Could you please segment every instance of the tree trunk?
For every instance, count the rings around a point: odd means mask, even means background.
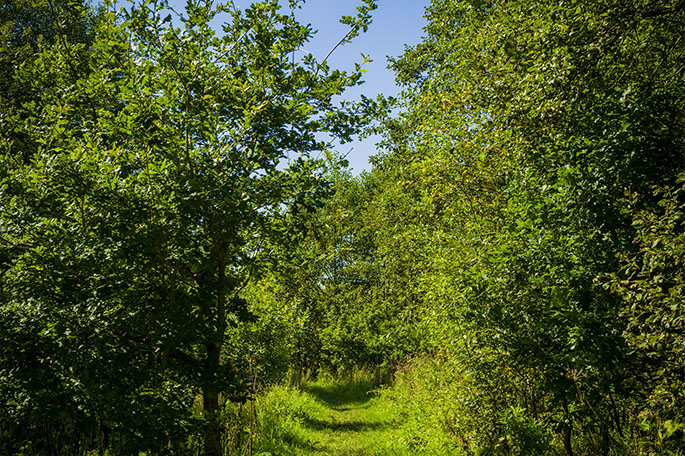
[[[221,439],[222,430],[219,419],[219,396],[215,385],[216,375],[220,360],[220,347],[215,343],[207,343],[206,348],[207,356],[204,374],[203,389],[203,406],[206,422],[204,433],[204,441],[205,456],[222,456]]]
[[[221,441],[223,428],[220,421],[219,392],[217,386],[217,376],[221,361],[221,350],[226,329],[226,295],[223,289],[225,285],[225,251],[217,248],[217,258],[218,262],[217,273],[217,284],[215,289],[217,294],[217,306],[215,318],[216,326],[214,337],[208,340],[205,345],[206,351],[206,357],[204,369],[203,387],[203,408],[206,422],[204,435],[205,456],[223,456]],[[212,321],[212,315],[208,315],[208,321]]]
[[[572,443],[571,445],[572,425],[570,418],[568,403],[566,399],[567,398],[563,398],[561,404],[562,402],[562,408],[564,413],[564,417],[566,422],[566,426],[564,427],[563,438],[563,442],[565,451],[567,456],[573,456]]]

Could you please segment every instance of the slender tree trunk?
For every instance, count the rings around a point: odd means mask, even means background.
[[[573,452],[571,442],[571,438],[572,430],[570,426],[567,426],[565,430],[564,431],[563,440],[565,451],[567,456],[573,456]]]
[[[215,343],[206,343],[206,348],[207,356],[204,374],[203,391],[203,406],[206,422],[204,433],[205,440],[204,444],[205,456],[222,456],[221,441],[221,434],[222,430],[219,420],[219,395],[216,390],[215,383],[216,375],[220,360],[220,347]]]
[[[223,289],[225,278],[225,263],[222,251],[218,255],[217,284],[217,297],[216,332],[214,337],[206,343],[206,357],[204,370],[203,393],[203,408],[206,420],[205,433],[205,456],[223,456],[221,444],[222,428],[220,420],[220,413],[219,392],[217,388],[217,376],[221,361],[221,350],[226,329],[226,295]]]
[[[563,398],[561,402],[565,420],[566,420],[567,424],[564,429],[563,438],[563,442],[565,451],[567,456],[573,456],[572,443],[571,445],[572,425],[570,419],[570,417],[567,399]]]

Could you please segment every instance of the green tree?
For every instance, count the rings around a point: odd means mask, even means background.
[[[278,1],[259,2],[242,11],[229,4],[214,7],[211,2],[189,1],[184,13],[176,17],[161,0],[118,11],[107,3],[90,49],[74,56],[84,45],[61,39],[39,47],[40,56],[24,62],[16,79],[21,85],[42,90],[28,117],[13,115],[2,120],[38,144],[30,161],[17,159],[13,137],[3,137],[0,232],[3,249],[16,252],[11,261],[4,263],[1,295],[2,339],[3,408],[11,419],[58,418],[60,413],[45,413],[52,396],[59,395],[62,413],[124,433],[126,452],[169,449],[180,451],[199,427],[203,428],[204,455],[221,455],[221,400],[243,398],[247,390],[233,359],[224,355],[231,323],[246,318],[246,303],[239,293],[259,270],[271,239],[288,235],[283,215],[295,204],[308,205],[308,195],[320,186],[322,162],[312,158],[330,146],[316,136],[319,132],[347,141],[364,119],[362,104],[334,102],[346,87],[360,83],[360,67],[349,75],[297,52],[311,38],[312,29],[279,12]],[[352,29],[346,40],[367,28],[374,2],[366,1],[356,17],[342,18]],[[202,392],[202,419],[191,413],[195,391]],[[218,37],[209,22],[223,14],[229,17]]]
[[[315,373],[320,367],[344,373],[359,367],[391,367],[417,351],[422,339],[420,322],[420,290],[415,281],[423,264],[417,257],[417,247],[408,236],[393,239],[401,230],[393,227],[395,219],[403,219],[396,206],[385,207],[394,198],[384,193],[383,182],[375,176],[364,174],[355,178],[343,172],[328,177],[332,182],[332,194],[323,200],[321,207],[311,215],[297,248],[281,252],[281,266],[271,274],[271,282],[277,284],[270,292],[276,294],[275,298],[300,316],[298,340],[293,355],[295,368]],[[418,289],[413,291],[410,283]]]
[[[22,82],[20,78],[15,77],[18,69],[28,61],[32,61],[40,51],[41,46],[49,46],[59,41],[70,46],[73,53],[73,65],[80,66],[82,61],[80,54],[92,44],[98,15],[83,2],[71,1],[17,0],[8,0],[0,3],[0,114],[0,124],[3,140],[12,139],[16,152],[28,156],[35,148],[35,144],[24,144],[29,138],[14,129],[16,123],[4,121],[11,116],[24,112],[26,103],[39,102],[41,91],[48,88]],[[79,71],[88,71],[82,66]],[[45,81],[49,86],[52,81]]]
[[[639,193],[641,205],[654,206],[651,185],[671,185],[685,164],[683,145],[682,5],[678,2],[605,1],[599,2],[506,2],[435,0],[427,11],[426,38],[393,63],[399,81],[408,87],[401,100],[407,112],[385,123],[387,152],[378,158],[380,168],[397,170],[389,178],[403,187],[398,191],[414,202],[417,226],[404,232],[426,233],[424,252],[431,252],[425,281],[432,281],[435,299],[427,302],[439,314],[452,319],[446,330],[434,329],[451,347],[451,356],[460,358],[459,366],[475,372],[481,387],[469,390],[490,425],[472,429],[476,447],[504,453],[516,446],[507,440],[505,425],[515,407],[525,407],[529,420],[544,419],[568,455],[578,452],[602,453],[626,451],[639,423],[623,418],[633,411],[634,380],[642,375],[632,370],[635,355],[623,334],[635,323],[622,310],[625,304],[603,286],[604,277],[621,269],[620,255],[634,255],[636,230],[625,210],[624,192]]]

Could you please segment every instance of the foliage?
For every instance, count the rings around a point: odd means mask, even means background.
[[[296,338],[293,355],[293,364],[302,371],[315,372],[322,368],[344,372],[359,367],[391,366],[405,356],[418,350],[422,338],[421,327],[412,327],[410,323],[420,321],[414,314],[418,300],[415,294],[409,294],[404,286],[412,280],[412,271],[405,268],[406,264],[398,259],[398,251],[389,249],[379,241],[381,232],[388,228],[384,218],[390,214],[374,199],[380,194],[376,183],[366,176],[356,179],[342,173],[328,177],[335,182],[332,192],[318,210],[311,214],[298,249],[281,252],[281,263],[271,273],[268,289],[263,289],[262,301],[277,302],[284,308],[291,308],[297,322],[293,329]]]
[[[22,109],[24,103],[41,98],[38,91],[14,78],[14,71],[26,61],[33,59],[41,46],[52,45],[59,41],[63,43],[70,43],[73,50],[77,50],[81,44],[87,47],[93,42],[95,26],[98,19],[97,13],[90,11],[83,2],[75,1],[13,0],[7,0],[0,5],[0,104],[6,116],[10,112]],[[78,57],[73,63],[79,65]]]
[[[109,437],[116,432],[120,452],[189,451],[187,441],[203,433],[204,455],[220,455],[221,417],[219,407],[223,399],[244,400],[248,390],[235,357],[242,358],[247,352],[230,350],[232,326],[250,317],[241,291],[262,268],[270,246],[287,238],[295,208],[311,205],[322,182],[322,162],[311,158],[329,146],[316,136],[320,131],[345,142],[365,119],[360,104],[337,104],[333,98],[360,81],[361,69],[347,75],[309,57],[299,60],[291,57],[311,36],[311,29],[280,13],[277,1],[260,2],[242,11],[227,5],[190,1],[184,14],[174,19],[162,0],[118,10],[106,3],[87,47],[53,23],[55,42],[38,40],[38,57],[24,60],[13,76],[16,86],[33,88],[36,97],[25,110],[3,116],[3,131],[18,131],[36,145],[29,156],[15,153],[24,147],[14,135],[2,136],[0,232],[3,252],[0,320],[3,425],[14,436],[7,451],[15,451],[24,439],[39,439],[43,428],[54,429],[66,425],[104,434],[104,446],[115,448]],[[46,440],[38,451],[82,451]],[[371,3],[362,9],[352,29],[366,28]],[[209,23],[220,15],[227,19],[219,37]],[[191,405],[200,394],[203,414],[194,413]]]
[[[427,12],[426,37],[391,63],[406,90],[394,106],[404,108],[396,117],[386,116],[377,131],[383,133],[385,151],[374,158],[374,169],[357,180],[338,178],[338,192],[319,212],[293,272],[281,271],[286,301],[306,310],[304,320],[310,327],[303,366],[325,364],[346,368],[357,363],[392,364],[423,351],[435,364],[418,364],[395,385],[399,403],[408,402],[407,420],[419,424],[419,430],[407,430],[419,440],[446,441],[474,454],[638,454],[651,451],[677,451],[680,434],[680,409],[679,284],[677,197],[662,200],[651,189],[671,185],[685,164],[683,147],[682,34],[682,10],[676,2],[493,2],[434,0]],[[403,378],[422,386],[404,391]],[[659,206],[672,208],[661,219],[646,215],[664,212]],[[655,348],[646,341],[670,340]],[[655,331],[656,321],[671,329]],[[626,192],[635,202],[626,208]],[[446,410],[436,405],[443,401],[451,404]],[[431,438],[428,429],[443,429]]]
[[[419,265],[403,293],[421,292],[422,321],[427,325],[439,359],[447,358],[472,378],[467,387],[442,369],[435,370],[459,390],[456,396],[473,404],[463,412],[474,418],[489,417],[479,430],[462,417],[458,429],[474,429],[466,438],[471,449],[507,454],[532,442],[545,442],[534,435],[554,435],[553,448],[568,454],[636,454],[652,447],[648,437],[636,442],[645,412],[639,398],[650,368],[642,371],[630,332],[642,333],[622,296],[610,292],[606,276],[627,274],[619,257],[634,258],[636,229],[630,222],[637,209],[655,207],[658,200],[650,193],[652,185],[670,185],[684,165],[682,82],[682,10],[676,2],[469,2],[437,0],[428,8],[425,40],[392,62],[399,82],[407,88],[399,102],[405,111],[382,125],[387,151],[377,157],[374,173],[386,182],[376,201],[393,201],[392,237],[376,237],[377,249],[392,248],[398,261],[407,250],[412,254],[401,263],[410,270]],[[502,426],[519,429],[520,440],[497,446],[487,440],[501,433]],[[637,208],[626,212],[624,193],[639,195]],[[662,345],[658,356],[679,358],[673,350]],[[668,313],[665,324],[678,326],[676,313]],[[645,280],[661,280],[658,271],[645,272]],[[660,298],[653,305],[669,309],[668,299]],[[663,382],[678,389],[679,381],[673,377]],[[671,420],[669,430],[678,433],[677,421]],[[676,450],[674,441],[659,451]]]
[[[639,375],[634,381],[641,400],[639,417],[649,451],[662,452],[668,448],[681,447],[685,442],[685,417],[682,412],[683,408],[685,343],[684,334],[683,266],[685,233],[685,204],[683,199],[684,177],[681,173],[674,188],[656,188],[653,194],[658,200],[657,206],[649,209],[631,210],[634,225],[637,229],[635,241],[639,248],[637,252],[623,257],[623,276],[615,275],[610,285],[624,300],[623,314],[629,323],[625,331],[629,346],[635,351],[640,368]],[[632,209],[639,202],[633,201]]]
[[[330,370],[341,375],[362,366],[398,369],[394,385],[378,400],[402,417],[401,436],[381,451],[500,455],[524,454],[609,455],[682,454],[685,435],[683,408],[683,211],[685,56],[682,40],[685,9],[680,0],[523,1],[433,0],[426,12],[425,38],[390,63],[405,90],[397,100],[335,102],[346,87],[360,83],[361,67],[347,75],[298,52],[312,31],[281,12],[275,0],[258,3],[245,10],[191,0],[182,16],[155,0],[118,12],[108,3],[96,14],[77,2],[13,1],[0,8],[0,132],[0,400],[2,450],[73,454],[96,450],[221,454],[221,447],[256,445],[263,451],[289,453],[316,446],[307,427],[334,416],[324,406],[331,384],[298,391],[275,386],[290,366],[298,378]],[[342,164],[320,133],[345,141],[375,117],[383,140],[372,171],[355,177],[324,162]],[[366,30],[376,2],[363,0],[356,16],[341,19],[351,30],[333,49]],[[222,15],[229,17],[220,36],[208,25]],[[254,389],[273,388],[256,402],[243,403]],[[78,428],[97,439],[64,439]]]

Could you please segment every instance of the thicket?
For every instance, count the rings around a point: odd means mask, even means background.
[[[58,19],[35,41],[3,8],[3,47],[24,36],[21,53],[2,52],[3,93],[0,204],[0,413],[1,450],[71,454],[104,448],[124,454],[133,451],[220,454],[221,440],[243,434],[222,431],[246,417],[232,414],[261,385],[279,382],[288,371],[297,378],[367,366],[396,372],[395,384],[384,393],[395,405],[417,453],[480,455],[676,455],[685,453],[685,312],[683,275],[685,252],[685,4],[679,0],[431,1],[424,39],[390,63],[405,91],[396,99],[336,107],[333,97],[360,81],[361,71],[345,75],[310,57],[292,58],[312,32],[279,12],[277,2],[261,3],[243,12],[219,8],[232,17],[219,38],[208,24],[217,12],[203,3],[191,2],[179,29],[162,4],[147,3],[126,13],[82,11],[83,33]],[[383,139],[371,171],[355,178],[309,157],[330,150],[317,131],[347,139],[374,114]],[[348,22],[354,35],[369,24],[370,1]],[[288,153],[304,155],[284,169]]]
[[[675,1],[519,1],[505,2],[434,0],[428,10],[424,40],[390,63],[405,91],[390,107],[400,108],[400,114],[387,116],[378,128],[384,150],[374,158],[374,169],[358,178],[339,180],[340,190],[322,211],[304,252],[312,258],[281,281],[310,313],[318,362],[340,368],[361,363],[384,363],[400,368],[396,385],[388,394],[406,405],[406,419],[416,424],[417,450],[442,440],[444,454],[576,454],[595,455],[682,454],[685,449],[683,290],[684,80],[683,3]],[[435,437],[430,429],[442,431],[443,439]]]

